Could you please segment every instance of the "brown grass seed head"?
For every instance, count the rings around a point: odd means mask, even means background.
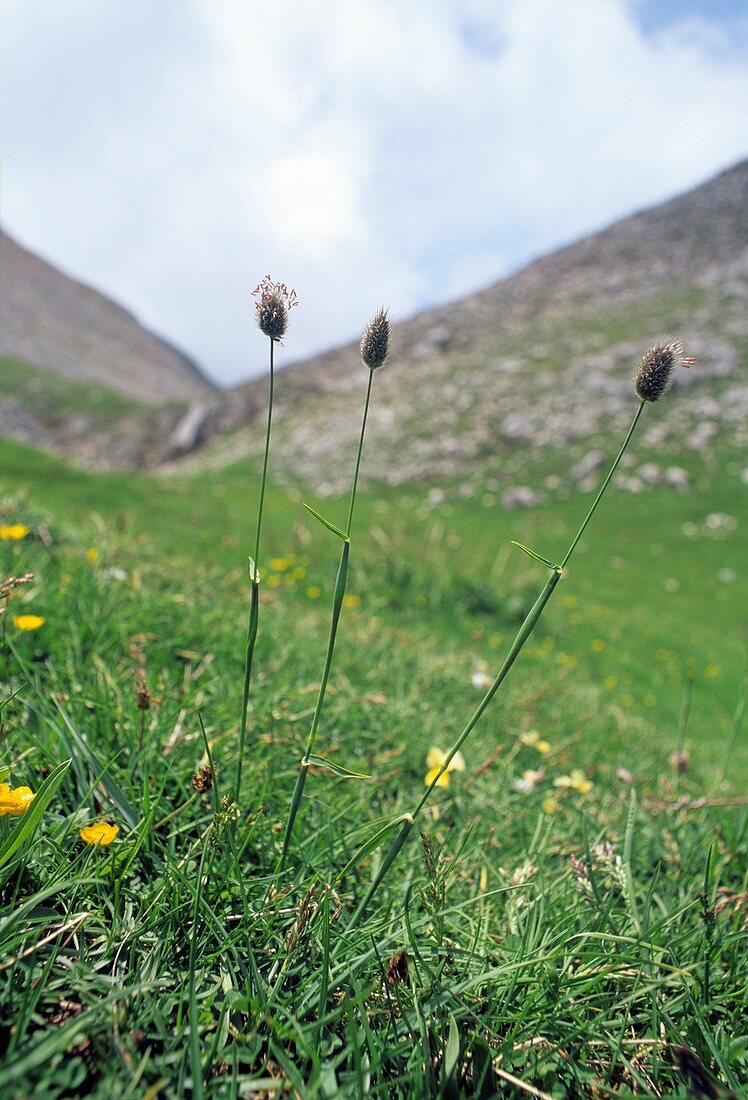
[[[665,338],[646,350],[634,375],[634,387],[641,400],[651,402],[659,400],[669,389],[672,383],[672,373],[677,363],[688,368],[696,362],[693,357],[683,357],[683,347],[681,341]]]
[[[255,305],[257,323],[262,332],[273,341],[280,341],[286,332],[288,321],[288,311],[299,303],[294,289],[289,291],[285,284],[274,282],[269,276],[265,276],[252,293],[257,299]]]
[[[360,345],[360,352],[363,363],[371,370],[381,367],[384,363],[388,354],[391,325],[386,311],[383,307],[370,321],[365,330]]]
[[[199,793],[205,793],[211,789],[213,780],[212,769],[210,765],[206,764],[199,769],[193,776],[192,783],[193,788]]]

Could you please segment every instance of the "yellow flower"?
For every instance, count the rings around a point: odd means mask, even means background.
[[[561,804],[557,798],[550,793],[542,802],[542,809],[544,813],[551,815],[561,811]]]
[[[307,590],[307,594],[308,598],[313,599],[318,599],[320,595],[320,588],[315,585],[311,585]]]
[[[446,754],[440,749],[432,746],[427,753],[427,766],[429,770],[426,775],[424,782],[426,786],[430,786],[443,767],[446,760]],[[446,769],[439,777],[435,786],[446,787],[450,784],[449,773],[453,771],[464,771],[466,766],[464,758],[461,753],[457,752],[452,759]]]
[[[281,578],[276,574],[272,574],[267,578],[267,583],[270,588],[276,588],[280,586],[281,582]]]
[[[541,739],[537,731],[533,730],[520,735],[519,740],[523,745],[534,748],[542,754],[546,754],[550,751],[551,745],[547,740]]]
[[[44,617],[31,614],[22,614],[13,616],[13,623],[15,627],[23,631],[29,632],[39,629],[46,621]]]
[[[99,550],[94,547],[87,549],[86,558],[89,563],[93,564],[98,560],[99,556]]]
[[[23,786],[13,789],[6,783],[0,783],[0,816],[10,815],[19,816],[27,810],[34,797],[33,793],[29,787]]]
[[[585,794],[589,792],[594,785],[592,781],[587,778],[581,769],[573,769],[569,775],[563,775],[554,779],[554,787],[561,789],[572,789],[581,794]]]
[[[343,606],[350,609],[356,608],[361,604],[360,596],[355,594],[346,594],[343,598]]]
[[[270,569],[276,572],[281,572],[287,569],[289,564],[288,560],[285,558],[272,558],[269,563]]]
[[[98,846],[105,846],[111,844],[119,832],[119,827],[102,821],[85,827],[80,830],[81,839],[88,844]]]
[[[0,539],[15,541],[22,539],[28,535],[30,530],[26,525],[19,523],[10,525],[0,526]]]

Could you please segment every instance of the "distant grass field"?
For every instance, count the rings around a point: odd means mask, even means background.
[[[104,386],[93,383],[72,381],[53,371],[45,370],[12,357],[0,356],[0,380],[5,396],[16,396],[27,409],[43,423],[55,424],[64,417],[85,415],[92,418],[103,427],[113,427],[125,414],[144,409],[141,405]]]
[[[358,503],[351,570],[319,752],[373,779],[343,781],[320,769],[310,776],[289,871],[276,873],[278,846],[319,680],[338,545],[301,507],[301,496],[270,488],[266,514],[262,616],[250,721],[252,743],[237,821],[221,803],[233,782],[257,471],[240,466],[187,478],[89,474],[15,443],[0,442],[1,523],[26,523],[29,537],[0,544],[5,576],[33,570],[37,579],[11,596],[8,615],[33,612],[47,620],[37,631],[8,630],[2,717],[3,759],[35,791],[53,765],[73,760],[35,838],[8,865],[0,926],[0,1034],[8,1053],[0,1078],[2,1096],[551,1096],[694,1095],[698,1076],[737,1092],[748,1079],[745,966],[748,902],[748,748],[734,728],[745,682],[746,534],[738,507],[738,457],[725,452],[708,471],[685,455],[693,487],[685,494],[659,486],[634,495],[615,489],[604,500],[535,635],[464,750],[466,766],[432,802],[367,922],[346,931],[348,916],[377,868],[378,847],[346,866],[383,820],[406,812],[423,789],[428,748],[447,749],[480,697],[473,676],[494,673],[544,578],[544,569],[508,543],[514,538],[551,558],[560,556],[591,502],[588,493],[552,494],[542,507],[506,512],[478,501],[429,505],[428,486],[368,490]],[[81,843],[79,827],[102,816],[121,827],[116,843],[99,849]],[[694,691],[683,737],[689,764],[674,769],[689,661]],[[200,794],[191,776],[208,761],[199,718],[204,722],[217,784]],[[308,499],[332,520],[343,522],[344,501]],[[553,784],[576,768],[593,784],[585,791]],[[146,677],[152,705],[137,710],[137,677]],[[527,478],[549,473],[541,455]]]

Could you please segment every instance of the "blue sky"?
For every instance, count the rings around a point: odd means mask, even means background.
[[[371,313],[384,302],[396,318],[480,288],[544,252],[706,179],[748,154],[748,8],[736,0],[315,0],[5,0],[2,50],[3,224],[24,244],[128,305],[146,324],[191,352],[213,376],[228,383],[264,369],[265,348],[253,327],[251,290],[265,273],[296,288],[299,298],[282,354],[288,361],[358,335]]]

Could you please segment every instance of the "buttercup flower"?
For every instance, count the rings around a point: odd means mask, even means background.
[[[0,817],[9,814],[15,816],[19,816],[25,812],[33,800],[34,795],[29,787],[23,786],[12,789],[8,783],[0,783]]]
[[[446,755],[442,750],[436,747],[431,747],[428,752],[426,762],[429,769],[424,780],[425,786],[430,786],[445,763]],[[436,782],[436,786],[447,787],[450,782],[449,773],[453,771],[464,771],[466,766],[464,758],[461,753],[457,752],[450,762],[447,768]]]
[[[35,631],[41,627],[46,621],[44,617],[31,614],[22,614],[13,616],[13,623],[16,628],[28,632]]]
[[[25,537],[29,534],[30,530],[25,524],[18,523],[10,525],[0,526],[0,539],[4,541],[16,541]]]
[[[573,769],[569,775],[558,776],[553,782],[555,787],[561,789],[572,789],[581,794],[585,794],[589,792],[594,785],[592,781],[587,778],[581,769]]]
[[[102,821],[85,827],[80,830],[81,839],[88,844],[98,846],[107,846],[113,842],[119,832],[119,827]]]
[[[528,747],[532,747],[542,754],[547,754],[550,750],[551,746],[549,742],[541,738],[537,731],[533,730],[520,734],[519,739],[522,744]]]

